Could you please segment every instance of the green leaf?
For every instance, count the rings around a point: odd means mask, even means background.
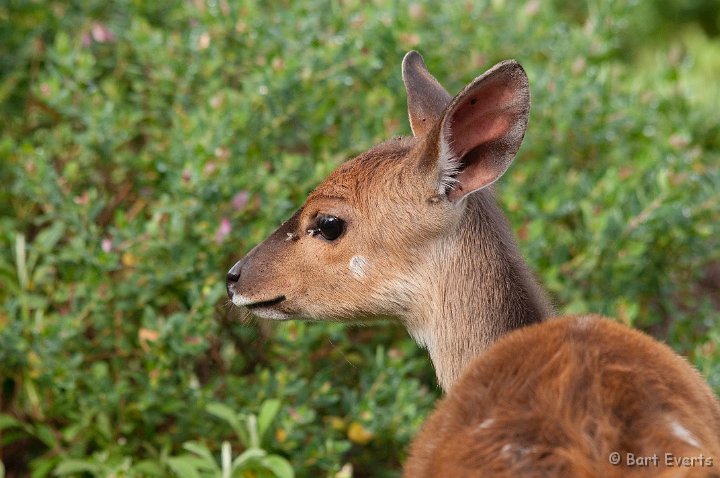
[[[73,459],[65,459],[54,470],[54,475],[64,475],[82,473],[87,472],[92,473],[96,473],[100,470],[100,466],[96,463],[87,460]]]
[[[142,460],[133,465],[133,470],[143,475],[156,476],[160,477],[165,476],[165,471],[160,463],[156,461],[152,460]]]
[[[96,417],[96,428],[102,435],[104,439],[111,440],[112,438],[112,426],[109,419],[108,415],[103,412],[99,412]]]
[[[16,266],[17,274],[21,288],[26,290],[28,283],[28,273],[26,261],[26,242],[24,234],[16,234],[15,250],[16,260]]]
[[[278,455],[270,455],[265,457],[261,460],[261,464],[270,471],[278,478],[294,478],[294,471],[290,463],[284,458]]]
[[[249,443],[248,444],[249,448],[260,448],[260,441],[258,433],[257,420],[256,416],[253,414],[249,414],[246,418],[246,422],[249,439]]]
[[[238,414],[233,409],[226,405],[218,402],[214,402],[207,405],[206,410],[213,415],[226,421],[236,433],[246,446],[248,445],[249,438],[246,430],[241,422]]]
[[[168,459],[168,465],[179,478],[201,478],[201,477],[197,469],[197,459],[189,456],[181,456],[177,457],[172,457]]]
[[[18,420],[11,416],[4,414],[0,414],[0,431],[13,427],[21,427],[22,423]]]
[[[232,472],[232,468],[231,461],[232,460],[231,449],[230,443],[224,440],[221,446],[221,458],[222,478],[230,478]]]
[[[35,427],[34,435],[39,439],[46,445],[51,448],[53,448],[57,445],[57,441],[50,427],[44,424],[40,424]]]
[[[61,222],[55,222],[47,228],[42,230],[34,240],[32,244],[37,247],[39,247],[41,251],[50,253],[57,243],[63,236],[65,232],[66,225]]]
[[[56,465],[59,461],[57,457],[50,457],[36,460],[31,463],[31,478],[44,478],[50,475]]]
[[[190,441],[183,444],[183,448],[201,457],[205,460],[210,464],[212,464],[212,468],[219,471],[220,469],[217,465],[215,459],[210,451],[204,444],[194,441]]]
[[[280,409],[281,403],[278,399],[268,399],[263,402],[258,417],[258,431],[259,439],[262,443],[263,438]]]
[[[261,449],[254,448],[250,448],[237,457],[233,460],[232,465],[232,470],[235,471],[245,466],[251,462],[257,460],[266,456],[267,452]]]

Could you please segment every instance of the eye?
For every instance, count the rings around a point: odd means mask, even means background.
[[[343,232],[345,227],[344,221],[334,216],[322,216],[318,218],[317,225],[317,230],[326,240],[333,241],[337,239]]]

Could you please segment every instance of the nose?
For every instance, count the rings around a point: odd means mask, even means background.
[[[226,278],[226,290],[229,298],[232,299],[235,291],[234,289],[238,282],[240,278],[242,265],[242,261],[238,261],[228,272]]]

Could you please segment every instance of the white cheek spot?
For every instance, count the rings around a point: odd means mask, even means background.
[[[368,264],[367,260],[364,256],[356,255],[351,258],[349,262],[348,267],[350,271],[355,278],[360,279],[365,276],[365,269]]]
[[[700,448],[701,446],[698,440],[693,436],[689,430],[682,425],[676,420],[672,420],[670,424],[671,429],[673,434],[678,438],[691,445],[695,447]]]

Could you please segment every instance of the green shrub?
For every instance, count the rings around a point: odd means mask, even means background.
[[[0,7],[0,221],[0,457],[8,474],[110,476],[190,476],[222,473],[229,457],[255,457],[236,468],[239,476],[286,476],[282,463],[287,458],[298,476],[396,476],[407,446],[438,394],[430,362],[397,325],[362,329],[332,325],[293,323],[276,326],[242,323],[224,296],[224,272],[301,203],[309,190],[341,161],[392,135],[409,134],[399,64],[407,49],[420,49],[432,71],[453,93],[496,61],[514,56],[525,66],[531,81],[533,108],[525,146],[497,190],[527,257],[563,312],[596,311],[652,331],[687,355],[720,390],[720,315],[700,277],[719,256],[720,126],[716,110],[719,87],[708,75],[720,66],[719,42],[689,24],[667,44],[667,18],[619,2],[569,8],[538,1],[449,2],[440,9],[432,2],[172,2],[26,2],[11,0]],[[281,405],[261,442],[240,436],[229,413],[221,420],[207,410],[234,410],[243,424],[270,403]],[[651,41],[633,34],[641,24]]]

